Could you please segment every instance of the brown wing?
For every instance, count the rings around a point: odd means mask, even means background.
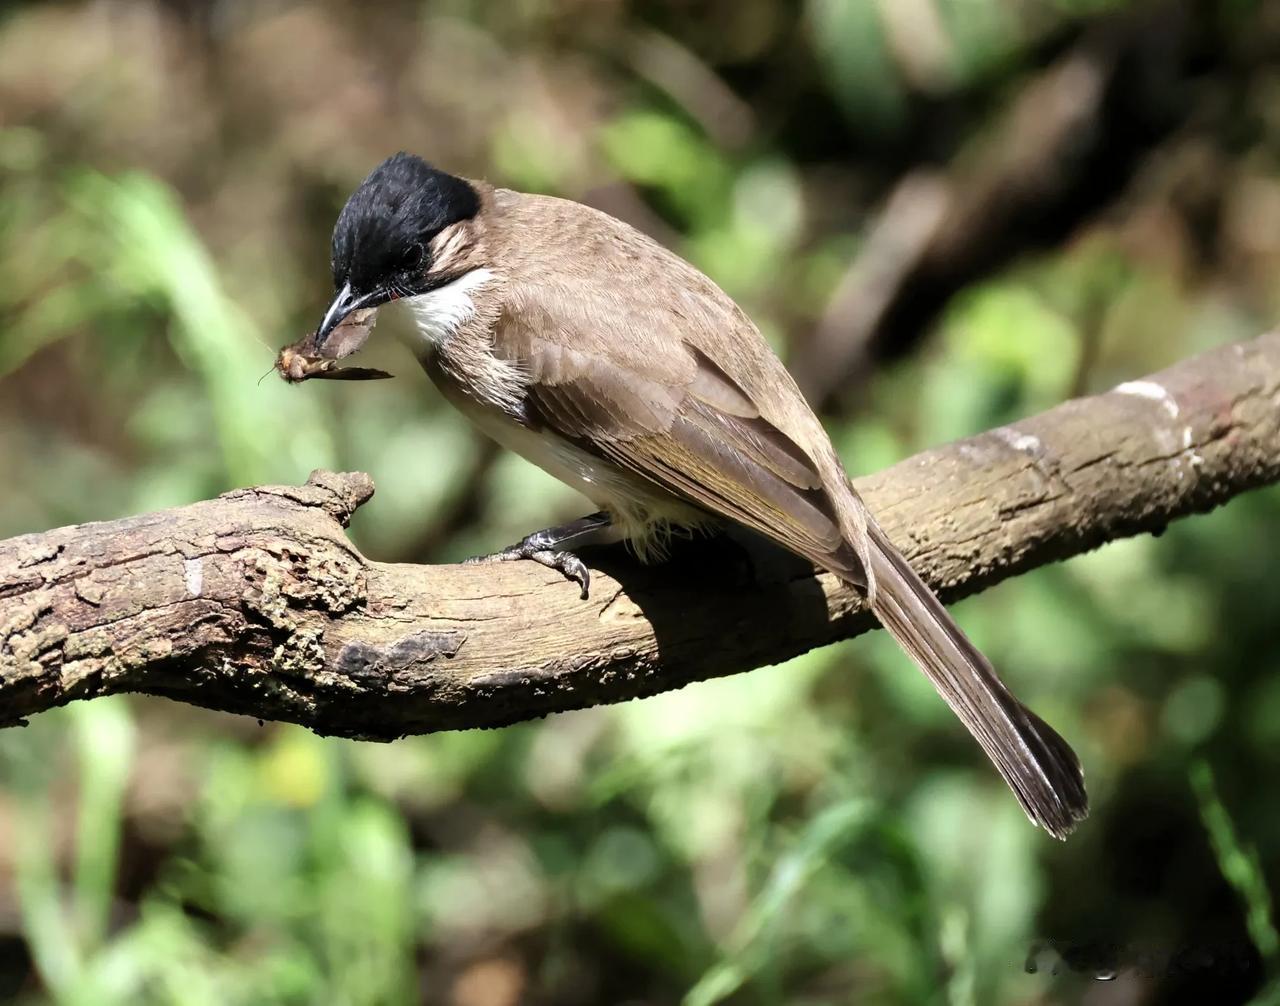
[[[826,437],[783,367],[736,305],[695,269],[627,229],[580,207],[564,212],[555,201],[540,201],[538,215],[555,218],[545,252],[526,277],[512,276],[511,300],[495,334],[498,353],[520,361],[531,379],[526,392],[531,417],[583,447],[683,498],[761,533],[849,581],[866,585],[862,554],[874,578],[868,593],[872,608],[983,747],[1032,820],[1062,838],[1088,811],[1079,763],[1067,743],[1011,694],[985,659],[872,520],[833,457],[816,458],[797,443],[799,437],[814,451],[830,450]],[[711,360],[732,361],[733,377]]]
[[[567,368],[561,354],[557,383],[548,383],[539,366],[535,339],[529,402],[535,417],[594,453],[651,480],[684,499],[761,532],[787,548],[855,583],[865,583],[860,561],[840,533],[837,516],[812,460],[790,439],[760,416],[738,386],[699,351],[689,350],[696,364],[693,378],[681,389],[579,354]],[[872,610],[926,674],[980,744],[1034,822],[1063,838],[1088,811],[1079,761],[1063,739],[1012,695],[993,669],[873,521],[869,520],[870,563],[877,585]]]
[[[526,399],[530,417],[586,450],[652,482],[685,501],[751,528],[818,564],[858,580],[862,577],[841,535],[838,517],[812,459],[792,440],[765,419],[739,387],[699,350],[678,343],[665,351],[687,355],[693,364],[690,379],[676,384],[658,368],[624,369],[613,361],[579,351],[568,351],[535,336],[527,339],[523,363],[532,378]]]
[[[840,513],[824,486],[823,469],[797,442],[796,423],[812,425],[825,445],[825,436],[780,362],[739,307],[698,270],[631,228],[579,205],[543,197],[504,194],[509,260],[526,264],[509,275],[507,306],[495,330],[497,352],[520,363],[530,380],[526,395],[530,416],[586,450],[652,482],[684,500],[757,531],[834,572],[861,583],[861,567],[842,535]],[[539,256],[531,261],[513,250],[536,226]],[[733,378],[712,361],[712,356],[736,360]]]

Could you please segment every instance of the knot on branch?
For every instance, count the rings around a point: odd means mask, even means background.
[[[219,498],[234,501],[256,496],[267,496],[285,499],[305,507],[320,509],[343,527],[347,527],[355,511],[375,494],[374,482],[368,474],[361,472],[337,473],[316,468],[303,486],[264,486],[234,490],[224,494]]]
[[[315,471],[305,485],[245,488],[208,501],[153,514],[64,528],[0,542],[0,726],[78,698],[117,692],[149,692],[220,709],[306,724],[323,733],[382,739],[432,730],[500,725],[557,711],[630,698],[774,662],[871,627],[856,590],[828,575],[814,579],[808,564],[750,549],[751,575],[738,576],[727,558],[645,570],[615,555],[599,555],[589,604],[559,576],[533,564],[422,566],[366,561],[340,530],[374,491],[366,474]],[[855,484],[928,581],[955,597],[1120,536],[1159,530],[1174,518],[1209,508],[1247,489],[1280,480],[1280,337],[1279,333],[1213,351],[1091,398],[1076,400],[973,439],[935,449]]]
[[[318,489],[318,499],[309,505],[319,505],[345,528],[356,510],[374,496],[375,488],[372,478],[364,472],[333,473],[319,468],[312,471],[303,489]]]

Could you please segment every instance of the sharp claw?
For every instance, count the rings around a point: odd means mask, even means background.
[[[590,573],[587,567],[575,556],[570,555],[571,563],[566,563],[571,568],[562,570],[566,575],[578,581],[581,585],[580,600],[589,600],[590,578]]]
[[[565,577],[580,584],[582,588],[580,596],[584,600],[589,597],[590,574],[584,563],[576,556],[566,551],[541,549],[528,553],[525,557],[558,571]]]
[[[488,555],[473,556],[463,560],[463,565],[476,565],[494,562],[526,560],[531,560],[561,573],[564,577],[581,585],[580,597],[583,601],[589,599],[590,573],[585,564],[573,553],[538,547],[543,543],[535,536],[531,536],[518,544]]]

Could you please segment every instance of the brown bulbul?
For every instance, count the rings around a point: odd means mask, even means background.
[[[628,225],[574,201],[511,191],[449,175],[404,152],[379,165],[349,198],[333,230],[332,263],[336,296],[317,332],[282,352],[278,366],[285,379],[386,376],[332,365],[364,344],[379,306],[401,299],[414,315],[409,347],[442,393],[484,432],[584,494],[601,512],[536,534],[484,560],[531,559],[560,570],[588,590],[588,571],[572,550],[587,544],[626,539],[642,559],[657,557],[669,532],[735,521],[862,589],[872,610],[976,738],[1033,822],[1061,839],[1089,810],[1079,760],[1062,737],[1017,700],[876,523],[851,483],[829,439],[786,369],[742,310],[702,272]]]

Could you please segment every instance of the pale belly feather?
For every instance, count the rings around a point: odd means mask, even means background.
[[[519,369],[489,353],[458,351],[452,335],[472,314],[470,292],[488,279],[469,274],[453,284],[403,302],[414,312],[415,329],[405,341],[443,395],[484,434],[579,492],[611,516],[619,539],[627,539],[641,558],[660,557],[665,539],[676,531],[704,526],[714,522],[713,516],[682,501],[659,486],[587,452],[549,431],[530,429],[517,418],[524,384]]]

